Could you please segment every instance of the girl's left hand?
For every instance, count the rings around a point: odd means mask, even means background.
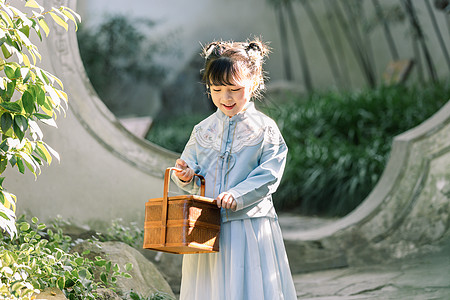
[[[226,209],[230,209],[234,211],[236,210],[237,203],[236,202],[233,195],[232,194],[227,192],[222,192],[224,193],[219,194],[219,196],[215,199],[218,207],[222,207]]]

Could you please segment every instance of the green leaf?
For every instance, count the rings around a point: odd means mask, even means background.
[[[2,43],[1,48],[2,52],[5,58],[6,59],[10,58],[12,55],[12,54],[7,48],[4,43],[3,45]]]
[[[22,33],[24,33],[28,38],[29,36],[30,26],[23,26],[23,27],[19,29]]]
[[[100,276],[100,278],[105,285],[109,284],[108,283],[107,274],[104,272],[102,272]]]
[[[31,221],[32,221],[33,224],[37,224],[38,222],[38,218],[36,217],[32,217]]]
[[[18,103],[14,102],[2,102],[4,103],[0,103],[0,106],[9,111],[15,113],[20,113],[22,111],[21,107]]]
[[[22,102],[24,109],[26,113],[31,114],[34,112],[35,108],[34,101],[33,97],[30,92],[26,91],[25,91],[22,96]]]
[[[97,260],[93,263],[97,266],[100,266],[101,267],[105,265],[106,264],[106,260]]]
[[[1,174],[6,170],[7,164],[7,160],[5,156],[1,156],[0,161],[0,174]]]
[[[22,224],[21,222],[20,228],[19,226],[20,231],[28,231],[30,228],[30,224],[26,223],[28,222],[23,222]]]
[[[14,123],[17,125],[18,129],[24,133],[28,128],[28,122],[27,118],[26,118],[22,115],[16,115],[14,118]]]
[[[36,93],[36,97],[38,105],[42,106],[45,105],[45,91],[40,87],[36,87],[35,92]]]
[[[112,263],[111,261],[108,261],[105,268],[107,272],[110,272],[111,271]]]
[[[20,173],[24,174],[25,170],[25,167],[23,162],[22,159],[18,158],[17,158],[16,162]]]
[[[4,133],[6,132],[11,128],[13,120],[11,114],[7,112],[6,112],[2,114],[0,118],[0,125],[1,129],[3,132]]]
[[[8,78],[10,79],[14,79],[15,77],[15,70],[11,67],[7,65],[4,68],[5,73]]]
[[[82,257],[78,257],[75,259],[75,263],[80,266],[84,264],[84,258]]]
[[[113,271],[115,272],[119,272],[120,270],[120,268],[118,264],[117,263],[113,265]]]
[[[65,279],[64,277],[60,277],[59,279],[58,277],[57,284],[58,288],[61,290],[63,290],[65,286]]]
[[[32,114],[40,120],[45,119],[45,120],[50,119],[53,117],[44,114],[38,113],[34,113],[36,114]]]
[[[133,268],[133,267],[132,263],[127,263],[125,266],[126,271],[128,272],[132,270]]]
[[[7,83],[6,97],[8,98],[8,102],[10,98],[11,99],[14,93],[16,85],[16,80],[14,80],[12,81]]]

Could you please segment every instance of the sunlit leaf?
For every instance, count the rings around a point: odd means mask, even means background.
[[[55,22],[62,27],[67,31],[68,31],[68,24],[59,16],[53,12],[49,12],[49,13]]]
[[[38,22],[40,26],[44,31],[47,37],[49,34],[49,28],[47,24],[43,18],[39,19],[38,18]]]
[[[2,52],[5,58],[7,59],[11,57],[12,55],[11,51],[9,49],[10,47],[8,45],[4,44],[2,44],[1,47]]]
[[[51,147],[47,144],[45,144],[45,145],[50,153],[58,160],[58,162],[60,161],[60,157],[58,153],[59,152],[57,152]]]
[[[38,4],[35,0],[28,0],[25,5],[27,7],[36,8],[40,9],[41,13],[44,9],[44,8]]]

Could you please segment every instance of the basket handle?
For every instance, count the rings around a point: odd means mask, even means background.
[[[164,179],[164,189],[163,193],[162,210],[162,216],[161,220],[162,224],[161,237],[162,244],[165,245],[166,241],[167,216],[168,208],[168,192],[170,177],[170,172],[173,170],[179,170],[181,169],[175,167],[171,167],[166,169]],[[203,198],[205,195],[205,180],[203,176],[198,174],[194,174],[194,176],[197,176],[200,180],[201,182],[200,193]]]
[[[179,171],[180,169],[175,167],[171,167],[166,169],[164,179],[164,188],[163,197],[166,198],[168,197],[168,193],[170,178],[170,171],[176,170]],[[205,180],[203,176],[198,174],[197,174],[192,175],[195,177],[195,176],[199,178],[201,182],[200,191],[200,196],[205,196]]]

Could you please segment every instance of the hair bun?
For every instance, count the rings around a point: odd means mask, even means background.
[[[205,47],[203,49],[203,55],[206,59],[212,54],[214,54],[214,56],[221,56],[225,48],[224,43],[221,41],[217,41],[209,44]]]
[[[268,49],[261,41],[257,40],[253,41],[248,42],[248,44],[245,49],[249,56],[262,59],[263,58],[268,54]]]

